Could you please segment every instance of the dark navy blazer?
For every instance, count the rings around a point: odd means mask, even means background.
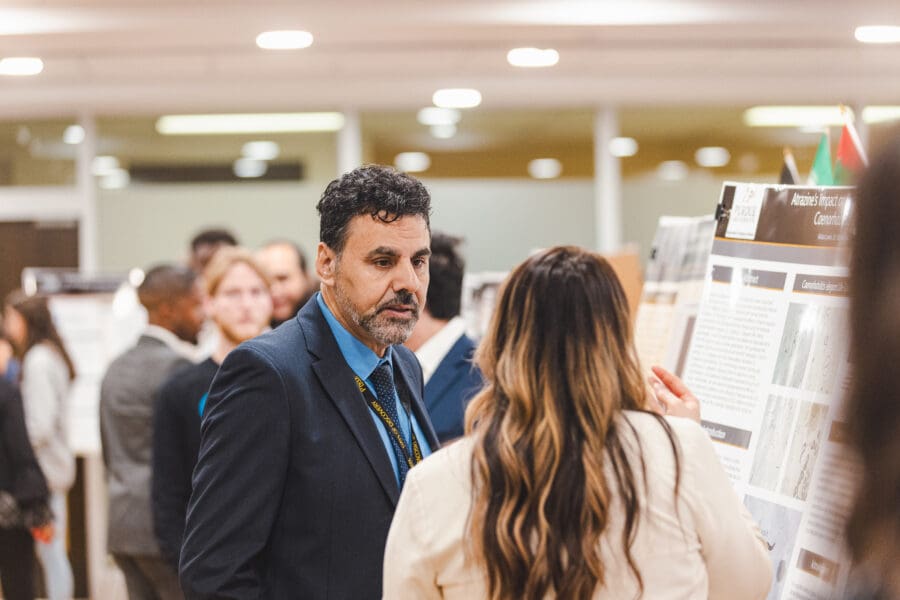
[[[425,404],[437,435],[442,443],[459,437],[463,435],[465,409],[469,401],[483,386],[483,380],[480,371],[473,365],[472,360],[476,346],[468,336],[462,335],[451,348],[432,375],[425,387]]]
[[[204,414],[198,463],[194,475],[180,564],[182,586],[188,598],[373,600],[381,597],[384,544],[399,495],[398,484],[375,423],[317,303],[312,298],[291,321],[238,347],[227,356],[213,382]],[[423,388],[421,369],[413,353],[401,346],[394,346],[395,381],[411,396],[413,411],[432,448],[439,446],[422,401]]]

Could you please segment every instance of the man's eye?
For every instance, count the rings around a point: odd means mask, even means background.
[[[390,267],[393,263],[388,259],[376,259],[374,262],[375,265],[379,267],[386,268]]]

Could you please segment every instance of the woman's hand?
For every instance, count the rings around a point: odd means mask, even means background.
[[[700,423],[700,405],[698,400],[685,385],[680,378],[659,366],[652,366],[652,374],[648,379],[658,405],[657,410],[658,414],[689,418]]]
[[[39,542],[46,544],[50,543],[53,539],[55,533],[53,523],[51,522],[39,527],[32,528],[31,533],[34,539]]]

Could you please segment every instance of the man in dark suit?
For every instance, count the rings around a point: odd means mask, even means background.
[[[431,244],[432,253],[429,266],[430,278],[426,304],[419,322],[405,345],[415,352],[422,367],[425,383],[425,404],[441,444],[463,436],[465,408],[471,398],[481,389],[483,382],[481,374],[472,361],[476,345],[467,335],[465,323],[460,316],[462,288],[465,263],[458,251],[460,239],[434,231]]]
[[[422,402],[422,374],[414,355],[400,344],[409,336],[424,303],[428,279],[430,197],[421,182],[388,168],[366,165],[330,183],[319,202],[320,234],[315,267],[323,286],[292,320],[230,352],[212,384],[203,417],[200,454],[195,472],[180,563],[182,586],[189,598],[286,598],[363,600],[381,598],[383,549],[396,503],[408,470],[439,445]]]

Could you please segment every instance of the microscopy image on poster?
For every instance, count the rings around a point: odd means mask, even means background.
[[[773,585],[767,598],[773,600],[780,598],[795,545],[802,516],[802,512],[749,495],[745,498],[744,503],[756,521],[767,544],[773,567]]]
[[[761,426],[750,478],[750,484],[776,492],[784,470],[784,455],[791,437],[793,424],[797,408],[796,400],[780,396],[770,396],[767,402]]]
[[[826,405],[810,402],[801,402],[798,412],[798,416],[793,428],[793,438],[784,469],[784,478],[781,485],[781,493],[792,496],[800,500],[806,500],[813,471],[823,440],[828,409]]]
[[[834,390],[835,378],[846,355],[846,341],[848,337],[846,325],[846,309],[837,307],[820,307],[819,312],[819,318],[802,388],[810,391],[828,395]]]
[[[803,382],[811,349],[819,319],[816,307],[811,305],[792,303],[789,307],[778,352],[773,380],[773,384],[799,388]]]

